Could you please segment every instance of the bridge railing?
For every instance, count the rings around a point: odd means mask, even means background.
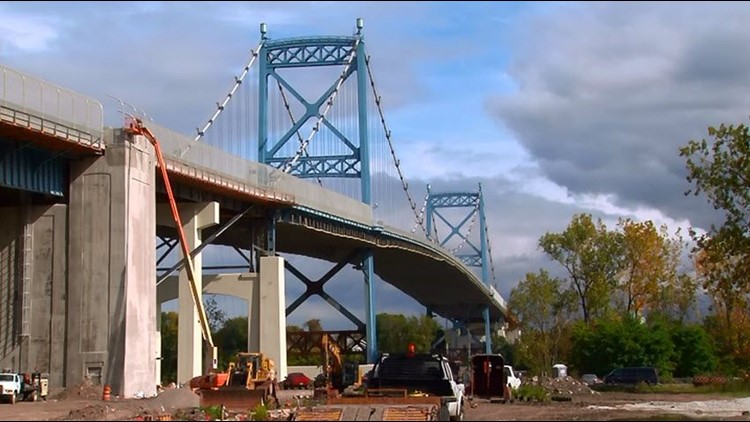
[[[312,182],[293,176],[273,167],[245,159],[199,141],[194,140],[182,134],[149,122],[147,125],[158,139],[166,156],[248,184],[263,189],[282,193],[293,196],[295,203],[301,205],[364,224],[371,225],[373,217],[371,208],[366,204],[320,186]]]
[[[34,125],[33,118],[45,120],[64,127],[52,127],[48,124],[39,123],[37,129],[47,132],[51,130],[54,135],[68,137],[77,142],[91,144],[101,148],[103,136],[103,108],[101,103],[94,99],[58,86],[0,64],[0,105],[10,110],[2,113],[18,120],[25,119],[29,125]],[[86,133],[91,136],[81,136]]]

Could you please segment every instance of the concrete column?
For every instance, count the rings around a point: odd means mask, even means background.
[[[284,259],[280,257],[269,256],[260,258],[259,314],[263,317],[263,324],[260,324],[259,349],[275,362],[277,375],[279,379],[285,378],[287,374],[286,320],[285,287],[285,280]]]
[[[155,346],[152,333],[156,331],[154,318],[156,298],[155,280],[156,275],[154,239],[155,233],[155,166],[152,147],[144,137],[129,137],[120,129],[105,132],[106,153],[101,157],[87,157],[71,163],[68,233],[69,246],[68,259],[66,385],[80,383],[85,376],[111,386],[113,395],[131,397],[141,392],[147,396],[155,396]]]
[[[161,313],[161,303],[157,299],[156,308],[156,317],[155,346],[155,377],[156,385],[161,385],[162,383],[161,379],[162,361],[162,353],[161,322],[162,318]],[[157,296],[158,298],[158,291]]]
[[[180,270],[178,289],[178,312],[179,316],[178,333],[177,384],[188,383],[192,378],[203,374],[203,343],[199,316],[190,289],[187,269]],[[217,202],[208,203],[182,203],[178,205],[188,248],[192,250],[200,246],[202,238],[201,230],[219,223],[219,206]],[[202,302],[202,253],[198,253],[193,259],[196,286]],[[168,204],[160,204],[157,210],[157,216],[159,223],[169,226],[175,226]],[[184,257],[180,248],[179,257]]]
[[[248,305],[248,345],[247,351],[254,352],[259,352],[260,325],[259,286],[258,273],[234,273],[230,274],[207,275],[203,277],[203,293],[231,295],[246,300]],[[178,298],[178,292],[179,276],[170,276],[159,285],[157,293],[157,301],[159,305],[164,302]]]

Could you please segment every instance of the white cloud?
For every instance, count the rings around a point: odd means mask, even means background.
[[[64,24],[59,19],[55,19],[45,16],[13,12],[0,7],[0,48],[0,56],[7,54],[12,54],[14,50],[18,50],[30,52],[40,52],[46,50],[52,42],[58,38],[60,34],[60,29]]]

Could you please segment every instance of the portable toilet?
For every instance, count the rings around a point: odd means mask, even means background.
[[[563,364],[556,364],[554,365],[553,366],[553,371],[552,369],[553,378],[563,378],[567,377],[567,366]]]

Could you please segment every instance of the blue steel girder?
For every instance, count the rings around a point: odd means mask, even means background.
[[[308,151],[303,158],[298,152],[289,156],[278,155],[279,151],[299,133],[300,129],[311,119],[321,119],[321,108],[338,88],[338,77],[317,100],[311,102],[306,99],[277,72],[278,68],[348,65],[343,76],[344,81],[356,72],[357,76],[359,111],[359,125],[367,124],[366,97],[364,67],[364,45],[361,35],[349,36],[304,37],[279,40],[266,40],[260,55],[260,73],[259,140],[259,161],[277,168],[283,168],[296,160],[288,169],[290,173],[301,178],[320,178],[324,177],[361,178],[363,186],[363,202],[370,203],[369,154],[367,147],[367,129],[360,127],[359,136],[359,146],[357,146],[324,117],[321,122],[352,154],[332,156],[311,156]],[[267,97],[269,75],[277,81],[280,90],[285,89],[304,106],[305,111],[278,140],[268,139],[266,122],[268,118]],[[357,60],[347,59],[356,45]],[[317,133],[312,133],[312,139],[308,138],[311,143]]]
[[[466,265],[472,267],[482,267],[482,262],[481,255],[477,254],[465,254],[455,256],[460,260]]]
[[[268,74],[272,76],[300,102],[305,106],[305,114],[296,121],[291,127],[268,152],[268,156],[272,157],[291,139],[294,134],[298,132],[305,123],[312,118],[316,119],[320,117],[319,112],[321,107],[333,93],[336,87],[336,81],[315,101],[311,103],[309,102],[281,76],[272,71]],[[326,119],[324,118],[322,122],[330,130],[352,151],[358,151],[351,141]],[[347,79],[353,72],[353,67],[346,74]]]
[[[295,175],[300,178],[317,178],[328,177],[351,178],[360,178],[360,172],[358,166],[360,163],[357,152],[356,157],[344,156],[310,157],[300,157],[290,168],[289,174]],[[272,158],[267,160],[267,164],[277,168],[283,167],[289,159],[287,158]]]
[[[429,198],[430,204],[434,207],[446,208],[455,207],[476,207],[479,205],[480,197],[480,193],[471,193],[458,192],[454,193],[439,193],[435,194],[431,193]]]
[[[456,235],[462,238],[466,244],[468,244],[477,254],[481,254],[481,252],[460,230],[474,215],[474,211],[466,215],[462,221],[458,224],[454,226],[441,214],[435,209],[433,209],[433,214],[439,217],[444,223],[450,227],[451,231],[449,235],[443,239],[440,243],[441,246],[445,246],[450,239],[455,235]]]
[[[306,290],[286,308],[286,316],[288,316],[310,297],[317,294],[356,325],[358,330],[364,331],[366,327],[364,323],[352,313],[327,293],[324,289],[324,285],[337,273],[361,254],[361,251],[355,250],[341,261],[333,266],[330,270],[319,279],[314,281],[309,278],[287,261],[285,261],[285,268],[289,271],[305,284]]]
[[[323,36],[321,37],[301,37],[278,40],[267,40],[265,44],[268,66],[272,68],[282,68],[341,65],[345,64],[346,57],[350,54],[357,36]]]

